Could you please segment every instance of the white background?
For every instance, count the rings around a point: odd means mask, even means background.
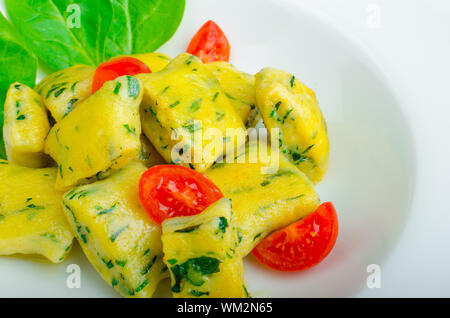
[[[360,296],[401,296],[450,297],[450,206],[448,202],[450,195],[450,1],[442,0],[385,0],[379,1],[357,0],[291,0],[293,4],[309,7],[352,36],[368,49],[390,79],[394,89],[408,109],[405,113],[411,124],[416,152],[416,179],[411,212],[402,236],[388,261],[382,265],[382,282],[381,289],[369,289],[361,291]],[[370,28],[367,24],[371,11],[371,3],[380,7],[380,28]]]

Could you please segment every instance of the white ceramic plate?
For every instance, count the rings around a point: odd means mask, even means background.
[[[290,71],[309,86],[315,90],[328,123],[331,146],[330,169],[325,179],[318,187],[322,200],[334,202],[339,214],[340,234],[335,248],[327,259],[313,269],[300,273],[279,273],[260,266],[251,256],[245,262],[247,283],[250,290],[255,297],[304,297],[353,296],[366,284],[367,266],[371,264],[382,264],[390,252],[407,218],[413,180],[414,155],[412,151],[409,127],[402,114],[398,103],[379,68],[360,47],[330,25],[306,11],[280,0],[188,0],[184,20],[175,37],[160,50],[174,56],[185,50],[191,37],[206,20],[213,19],[224,29],[232,45],[232,63],[239,68],[254,74],[267,65]],[[33,261],[20,257],[0,257],[0,296],[45,297],[118,297],[115,291],[102,280],[85,258],[78,245],[64,263],[55,265],[42,261]],[[69,289],[66,285],[68,264],[77,264],[81,267],[82,281],[80,289]]]

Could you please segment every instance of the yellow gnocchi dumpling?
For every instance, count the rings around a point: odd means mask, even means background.
[[[168,275],[167,270],[162,259],[161,227],[150,220],[146,211],[142,208],[139,200],[138,187],[140,177],[147,168],[140,163],[132,162],[124,168],[105,180],[88,185],[77,187],[66,193],[63,199],[64,212],[86,256],[105,281],[125,297],[147,298],[152,296],[159,282]]]
[[[62,262],[71,249],[74,236],[62,210],[61,201],[62,193],[54,189],[54,185],[57,172],[57,168],[33,169],[19,166],[0,159],[0,255],[25,254],[40,254],[54,263]]]
[[[58,122],[68,115],[73,109],[91,95],[92,87],[92,82],[95,70],[93,67],[82,65],[76,65],[63,70],[59,71],[44,78],[35,88],[35,89],[41,96],[46,107],[51,113],[56,122]]]
[[[314,92],[290,73],[270,68],[266,68],[256,75],[256,90],[257,104],[269,133],[273,133],[272,128],[279,128],[279,145],[283,152],[290,160],[294,164],[314,182],[318,182],[322,179],[328,168],[329,152],[329,143],[326,123],[318,103]]]
[[[130,55],[128,56],[133,57],[138,59],[149,67],[152,72],[154,73],[158,72],[162,70],[168,65],[171,60],[171,56],[161,53],[144,53],[142,54],[138,54]]]
[[[41,97],[37,93],[27,86],[19,83],[15,83],[10,86],[7,94],[4,109],[4,120],[3,133],[7,157],[9,161],[20,165],[32,168],[40,168],[48,166],[52,161],[44,152],[45,139],[50,129],[47,112],[42,103]]]
[[[140,141],[141,139],[141,144],[139,156],[138,160],[139,159],[147,168],[157,165],[166,164],[166,162],[158,152],[153,145],[144,134],[141,134]]]
[[[130,76],[124,76],[105,83],[103,87],[82,103],[65,118],[59,122],[51,129],[46,141],[45,150],[58,164],[59,171],[56,186],[59,189],[67,190],[77,184],[105,178],[110,172],[120,169],[138,156],[140,145],[141,124],[139,117],[139,106],[142,99],[141,83],[134,77]]]
[[[216,161],[226,151],[227,147],[236,141],[237,145],[245,144],[246,135],[245,126],[228,99],[214,76],[196,56],[185,53],[177,57],[163,70],[157,73],[136,75],[143,82],[144,90],[144,96],[141,108],[142,127],[145,134],[167,162],[188,166],[200,172],[204,171]],[[227,129],[234,129],[233,135],[227,139]],[[222,139],[220,145],[216,144],[217,134]],[[208,135],[208,131],[213,131],[214,134]]]
[[[238,70],[232,65],[226,62],[213,62],[205,64],[205,65],[214,75],[218,80],[222,88],[244,123],[245,123],[246,127],[252,127],[258,120],[258,109],[256,108],[255,85],[255,78],[254,76]]]
[[[237,157],[243,159],[241,163],[233,162],[217,163],[205,173],[221,190],[224,196],[232,200],[235,221],[238,234],[238,251],[240,255],[245,256],[263,239],[272,232],[290,224],[308,215],[316,210],[319,205],[320,200],[310,180],[281,154],[261,141],[259,142],[251,142],[245,147],[241,149]],[[268,160],[262,153],[267,154],[268,158],[277,164],[268,169]],[[263,153],[259,147],[266,148]]]
[[[162,227],[162,236],[164,256],[164,260],[170,271],[172,283],[172,290],[174,298],[201,297],[224,298],[238,298],[249,297],[243,280],[244,270],[241,256],[236,254],[237,236],[230,199],[223,198],[210,206],[200,214],[192,216],[171,218],[164,221]]]

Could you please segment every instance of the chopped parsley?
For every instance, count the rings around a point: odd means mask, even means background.
[[[136,78],[131,76],[127,76],[128,86],[128,93],[129,97],[131,97],[135,99],[139,96],[140,92],[140,86],[139,82]]]
[[[219,223],[218,227],[220,232],[225,233],[226,231],[227,226],[228,228],[228,222],[226,218],[224,217],[220,217],[219,219]]]
[[[115,241],[120,234],[130,226],[128,225],[127,225],[123,227],[116,232],[110,237],[110,241],[112,242],[116,242]]]
[[[115,95],[118,95],[120,91],[122,84],[121,82],[117,82],[115,86],[114,91],[113,91]]]
[[[291,80],[290,81],[291,88],[293,88],[295,84],[295,78],[296,80],[295,76],[292,76]]]
[[[189,233],[193,232],[199,228],[201,226],[199,225],[194,225],[196,226],[191,226],[183,229],[177,230],[176,229],[175,233]]]

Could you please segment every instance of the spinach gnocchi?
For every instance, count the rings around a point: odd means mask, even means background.
[[[9,161],[14,163],[32,168],[42,168],[48,166],[51,162],[50,158],[44,152],[45,139],[49,131],[50,127],[47,115],[47,111],[44,107],[40,96],[30,88],[25,85],[18,83],[13,83],[10,87],[8,91],[4,107],[4,112],[5,120],[3,128],[3,132],[7,157]]]
[[[241,255],[237,254],[238,238],[230,199],[225,198],[216,202],[200,214],[193,216],[171,218],[163,222],[162,229],[162,236],[164,256],[164,260],[170,271],[172,282],[172,290],[174,297],[211,297],[215,298],[226,297],[240,298],[249,296],[243,279],[244,271]]]
[[[328,168],[329,152],[329,143],[326,122],[320,109],[314,92],[293,75],[287,72],[267,67],[256,75],[256,92],[257,104],[269,133],[273,133],[275,127],[279,129],[278,141],[284,155],[314,182],[320,181]]]
[[[73,238],[72,231],[63,213],[61,202],[62,193],[54,188],[57,172],[56,168],[33,169],[20,166],[0,159],[0,206],[0,255],[25,254],[40,254],[54,263],[62,262],[71,250]]]
[[[76,187],[64,194],[63,201],[64,212],[85,254],[105,281],[126,297],[135,297],[140,298],[151,297],[159,282],[167,276],[165,266],[162,259],[161,230],[160,226],[154,223],[140,205],[137,185],[141,174],[147,169],[139,162],[133,162],[124,168],[105,180],[88,185]]]
[[[137,157],[140,146],[141,123],[139,117],[139,106],[142,99],[142,91],[140,82],[135,77],[124,76],[112,81],[108,82],[96,93],[82,103],[67,117],[53,126],[46,140],[45,151],[57,162],[59,171],[56,184],[57,189],[67,190],[80,183],[103,178],[112,171],[119,169]]]
[[[52,74],[43,79],[35,88],[35,89],[41,96],[46,107],[50,112],[56,122],[58,122],[64,118],[77,106],[91,95],[92,81],[95,69],[92,67],[84,65],[76,65],[66,69]]]
[[[75,238],[87,258],[106,283],[124,297],[143,298],[153,297],[161,281],[170,277],[170,292],[174,298],[250,298],[245,280],[243,259],[251,253],[269,267],[285,270],[295,267],[273,265],[261,255],[278,249],[274,258],[286,263],[286,255],[302,266],[306,264],[298,252],[305,246],[290,228],[312,227],[302,222],[323,209],[313,184],[322,179],[328,167],[329,145],[326,124],[314,93],[290,73],[270,68],[264,69],[255,76],[241,71],[225,61],[206,63],[196,56],[184,52],[173,59],[159,52],[119,56],[105,63],[110,69],[76,65],[48,76],[33,89],[19,83],[12,84],[6,98],[4,132],[8,161],[0,160],[0,255],[39,254],[55,263],[64,261]],[[113,75],[127,69],[123,63],[141,70],[122,76]],[[297,240],[298,245],[285,247],[279,238]],[[266,127],[257,134],[253,128],[257,125]],[[317,234],[314,229],[308,232],[312,240]],[[325,248],[336,238],[336,229]],[[219,136],[218,148],[216,135],[208,134],[211,129]],[[272,141],[262,140],[265,133]]]

